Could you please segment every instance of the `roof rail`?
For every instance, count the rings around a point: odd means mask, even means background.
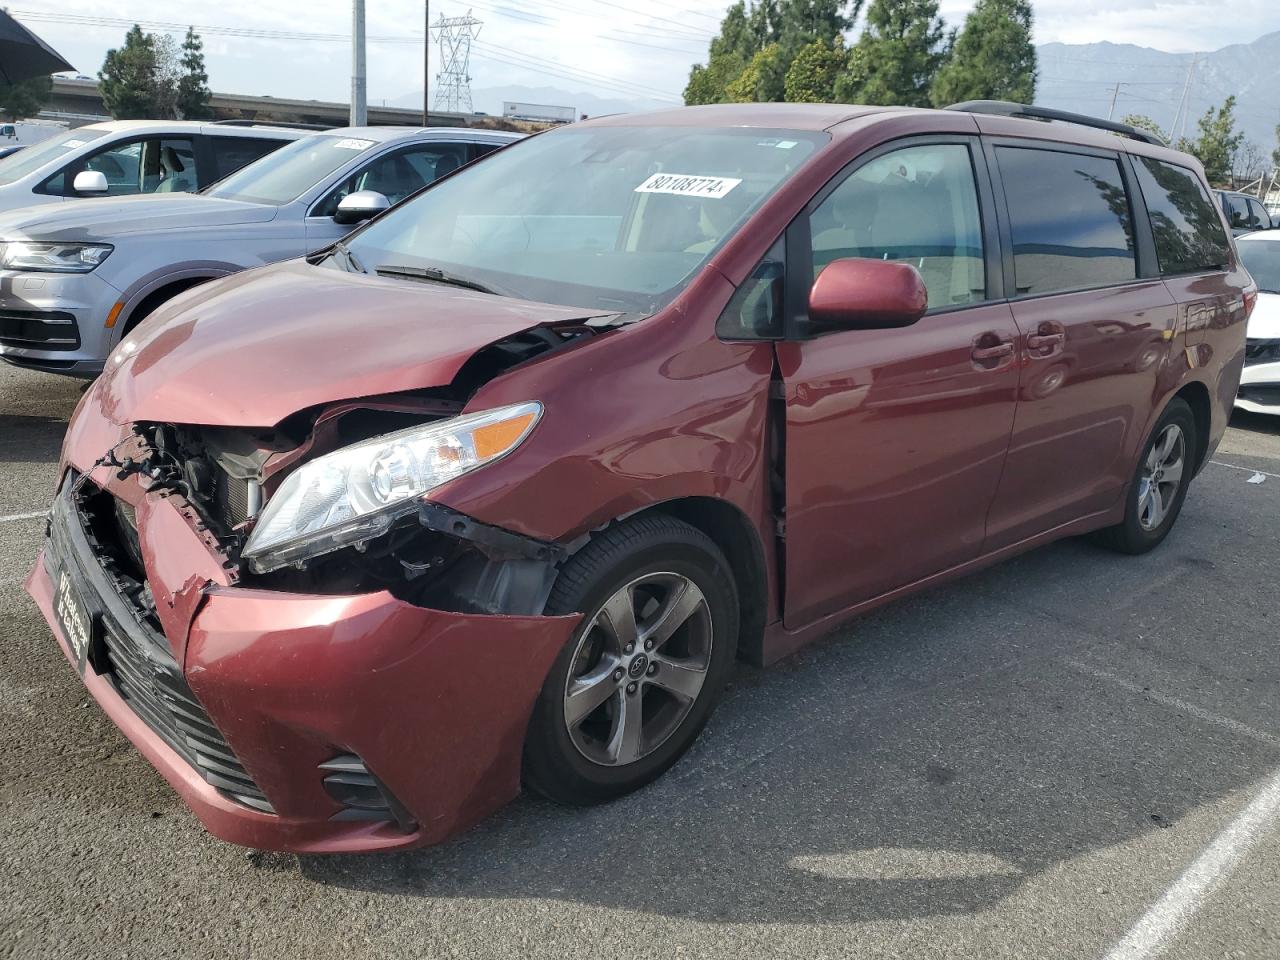
[[[1104,130],[1157,146],[1168,146],[1165,140],[1156,134],[1122,123],[1055,109],[995,100],[971,100],[950,105],[943,109],[979,114],[1064,122]]]
[[[213,124],[220,125],[250,127],[274,127],[278,128],[312,130],[320,131],[334,129],[332,125],[295,122],[262,121],[249,119],[222,119],[209,121]]]

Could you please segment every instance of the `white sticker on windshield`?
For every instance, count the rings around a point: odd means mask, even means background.
[[[656,173],[636,188],[633,192],[671,194],[718,199],[723,197],[743,181],[739,178],[688,175],[672,173]]]
[[[798,141],[788,140],[781,140],[776,143],[775,146],[780,149],[790,149],[795,147],[798,143]]]
[[[355,138],[344,138],[336,144],[336,148],[360,151],[367,149],[373,145],[375,141]]]
[[[72,139],[63,142],[64,148],[75,148],[84,145],[86,141],[78,139]]]

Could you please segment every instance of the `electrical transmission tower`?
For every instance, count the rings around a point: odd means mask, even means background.
[[[472,41],[477,37],[482,21],[472,17],[470,11],[463,17],[446,17],[442,15],[431,28],[438,38],[442,68],[436,76],[437,82],[434,109],[442,111],[472,113],[473,109],[470,86],[469,61]]]

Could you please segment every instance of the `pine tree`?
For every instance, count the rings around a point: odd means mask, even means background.
[[[773,42],[754,55],[744,70],[726,87],[724,100],[728,102],[776,102],[783,100],[784,92],[785,70],[780,46]]]
[[[837,34],[830,42],[820,38],[801,48],[792,62],[785,77],[785,97],[788,102],[833,102],[835,98],[835,83],[845,67],[847,56],[842,35]]]
[[[115,119],[136,119],[154,117],[158,114],[157,93],[158,66],[154,38],[144,33],[137,24],[128,31],[122,48],[109,50],[99,75],[99,87],[104,105]]]
[[[202,40],[190,26],[182,43],[180,64],[182,72],[177,84],[176,108],[184,119],[208,119],[214,115],[209,105],[211,95],[204,61]]]
[[[11,122],[37,114],[50,97],[52,86],[52,76],[42,76],[33,78],[13,84],[0,83],[0,115]]]
[[[994,99],[1029,104],[1034,100],[1037,64],[1036,53],[1031,36],[1033,17],[1030,0],[979,0],[966,19],[948,62],[939,70],[932,87],[932,102],[939,107],[971,99]]]
[[[782,0],[779,9],[779,26],[777,39],[780,44],[788,66],[803,47],[819,39],[826,40],[839,35],[851,28],[863,6],[863,0]]]
[[[948,57],[947,34],[938,13],[938,0],[872,0],[868,10],[866,28],[851,51],[848,66],[837,82],[835,92],[839,101],[878,105],[931,106],[930,90],[935,76]]]
[[[1156,135],[1163,139],[1167,140],[1167,136],[1158,123],[1148,116],[1140,114],[1129,114],[1124,116],[1121,122],[1127,125]]]
[[[1198,121],[1199,136],[1193,141],[1181,139],[1176,148],[1191,153],[1199,159],[1211,184],[1225,184],[1230,180],[1234,158],[1244,139],[1244,132],[1236,131],[1234,115],[1235,97],[1230,95],[1219,108],[1211,108]]]

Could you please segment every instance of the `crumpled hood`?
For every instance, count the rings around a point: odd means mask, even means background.
[[[157,310],[119,345],[94,389],[96,404],[116,424],[144,421],[269,428],[298,410],[334,401],[449,384],[466,360],[481,347],[532,327],[582,318],[590,311],[493,296],[447,286],[348,273],[295,260],[249,271],[202,285]]]
[[[24,238],[70,242],[104,240],[144,232],[272,221],[279,209],[275,206],[242,202],[191,194],[174,193],[87,199],[48,204],[0,213],[0,240]]]

